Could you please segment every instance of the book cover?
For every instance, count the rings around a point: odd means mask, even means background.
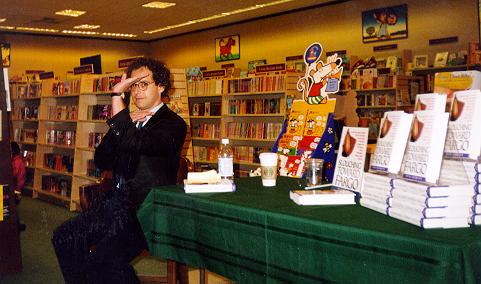
[[[454,92],[453,100],[451,104],[450,119],[448,126],[446,141],[444,151],[445,156],[449,158],[463,158],[477,160],[480,155],[481,149],[481,129],[479,126],[481,119],[481,91],[477,90],[470,90],[466,91]]]
[[[220,182],[214,183],[188,183],[187,180],[184,180],[184,189],[185,193],[211,193],[230,192],[234,192],[236,188],[234,182],[230,180],[224,179],[223,178]]]
[[[348,190],[340,189],[332,189],[328,190],[295,190],[290,192],[290,199],[294,201],[296,204],[303,205],[340,205],[355,204],[355,193]]]
[[[368,139],[368,128],[350,127],[344,127],[341,136],[333,179],[333,185],[337,187],[354,191],[359,192],[361,189]]]
[[[391,111],[385,113],[380,128],[375,150],[371,160],[370,169],[373,171],[377,171],[387,173],[398,174],[400,170],[412,123],[413,115],[405,113],[402,111]]]
[[[427,93],[425,94],[419,94],[416,96],[415,109],[417,111],[428,110],[439,112],[445,112],[446,108],[446,101],[447,97],[446,94],[431,93]]]
[[[416,111],[413,118],[409,139],[404,156],[401,169],[402,177],[411,180],[430,183],[437,183],[439,176],[441,166],[443,149],[446,135],[447,125],[449,117],[449,113],[437,113],[433,111]]]

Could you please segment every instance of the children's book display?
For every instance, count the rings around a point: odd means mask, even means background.
[[[446,99],[446,95],[430,94],[418,95],[413,119],[409,137],[405,141],[405,152],[401,144],[397,150],[404,152],[404,156],[400,173],[386,171],[384,175],[377,173],[365,173],[361,195],[361,205],[400,220],[425,228],[450,228],[467,227],[471,224],[479,224],[481,220],[481,214],[477,196],[479,184],[479,160],[481,149],[480,120],[481,106],[478,102],[481,98],[481,92],[477,90],[454,92],[449,114],[444,112]]]
[[[324,160],[323,173],[323,180],[331,182],[333,174],[335,158],[334,147],[334,125],[333,114],[335,106],[335,99],[328,99],[325,104],[311,105],[302,100],[294,100],[288,118],[272,150],[278,153],[280,162],[280,175],[294,177],[302,177],[304,173],[304,163],[307,158],[320,158]]]

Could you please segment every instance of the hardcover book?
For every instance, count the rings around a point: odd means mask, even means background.
[[[355,204],[355,193],[348,190],[340,189],[332,189],[328,190],[295,190],[290,192],[290,199],[294,201],[296,204],[303,205],[340,205]]]
[[[359,192],[361,189],[368,139],[368,128],[348,127],[344,127],[341,135],[339,152],[337,156],[336,165],[333,178],[333,185],[337,187],[354,191]]]
[[[481,149],[481,129],[479,126],[481,119],[481,91],[477,90],[470,90],[464,91],[455,92],[451,105],[450,116],[450,120],[448,126],[446,141],[444,151],[445,157],[458,158],[463,158],[477,160],[480,155]]]
[[[437,183],[439,176],[441,166],[444,144],[449,116],[449,113],[439,113],[432,111],[416,111],[414,115],[413,122],[411,128],[410,136],[402,164],[401,173],[403,178],[415,181],[431,183]]]
[[[439,112],[445,112],[446,108],[446,103],[447,95],[443,94],[433,93],[428,93],[426,94],[418,94],[416,97],[415,110],[417,111],[428,110]]]
[[[234,192],[236,188],[234,183],[230,180],[224,179],[219,182],[213,183],[190,183],[186,180],[184,180],[184,189],[185,193],[211,193],[230,192]]]
[[[375,150],[371,160],[370,170],[388,173],[397,174],[400,170],[407,142],[409,135],[413,117],[413,115],[405,113],[402,111],[391,111],[385,113],[380,128]]]
[[[473,161],[443,159],[441,168],[440,179],[440,184],[451,185],[477,184],[480,181],[478,172],[476,168],[477,162]]]
[[[405,193],[424,197],[438,197],[457,196],[461,196],[466,195],[473,196],[475,193],[475,188],[473,184],[452,185],[442,186],[433,186],[397,179],[393,181],[393,195]]]
[[[389,216],[393,217],[400,220],[413,224],[426,229],[431,228],[454,228],[469,227],[468,218],[462,217],[450,217],[428,218],[424,218],[414,217],[395,211],[389,210]]]

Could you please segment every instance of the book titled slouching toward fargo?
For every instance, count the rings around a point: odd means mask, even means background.
[[[296,203],[300,205],[338,205],[355,204],[355,193],[348,190],[340,189],[331,189],[329,190],[295,190],[290,192],[290,199]]]

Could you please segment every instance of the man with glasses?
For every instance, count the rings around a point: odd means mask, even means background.
[[[67,221],[56,229],[52,240],[63,275],[66,283],[138,283],[138,279],[129,263],[147,246],[135,212],[153,186],[175,184],[180,154],[186,136],[186,124],[182,119],[161,102],[170,88],[169,72],[163,64],[152,59],[139,58],[130,65],[120,82],[112,88],[112,116],[107,122],[110,128],[95,152],[95,164],[100,170],[113,170],[113,189],[109,191],[86,211]],[[126,92],[130,92],[130,97],[138,110],[130,112],[125,101]]]

